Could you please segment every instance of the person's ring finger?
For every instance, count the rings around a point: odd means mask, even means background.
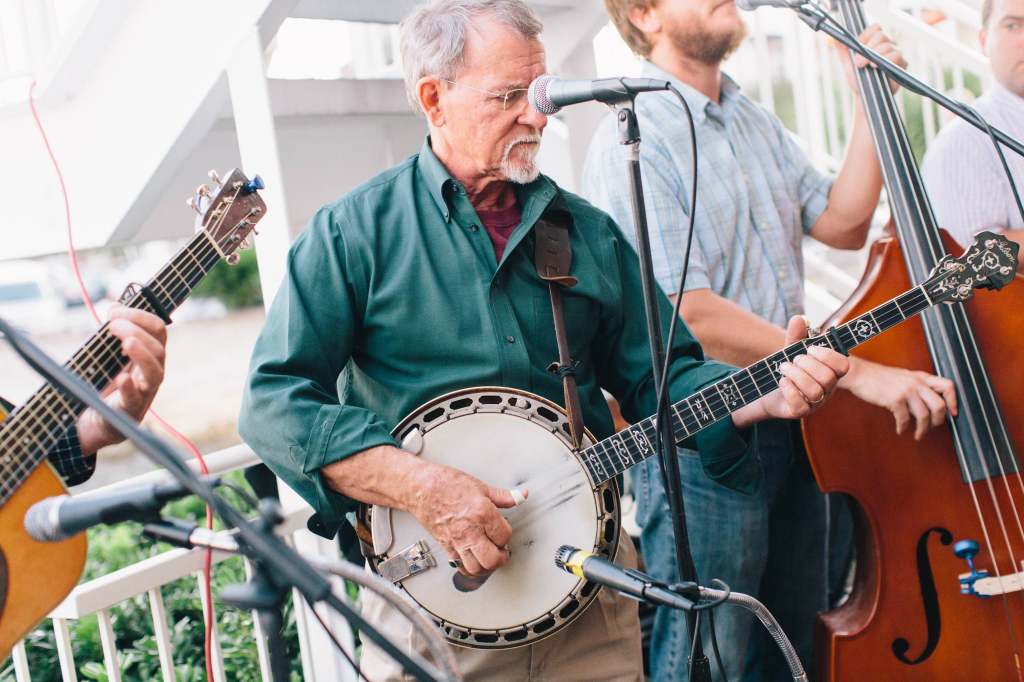
[[[790,362],[784,364],[780,371],[790,380],[808,403],[813,404],[819,402],[825,398],[825,391],[814,379],[808,372]]]

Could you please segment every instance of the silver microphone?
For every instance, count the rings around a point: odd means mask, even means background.
[[[771,7],[778,7],[789,8],[798,7],[806,3],[806,0],[736,0],[735,4],[740,9],[747,11],[752,11],[764,6]]]
[[[562,107],[582,102],[594,101],[610,104],[620,103],[631,99],[641,92],[668,90],[670,86],[669,81],[646,78],[609,78],[590,80],[568,80],[547,74],[538,77],[529,85],[528,98],[531,106],[541,114],[552,115],[560,111]]]

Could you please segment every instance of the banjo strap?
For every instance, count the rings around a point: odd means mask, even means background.
[[[581,447],[584,430],[582,414],[575,377],[577,365],[570,356],[567,334],[564,321],[561,288],[575,286],[579,281],[569,274],[572,258],[569,229],[572,219],[566,210],[556,209],[547,212],[539,219],[534,228],[535,238],[535,264],[539,277],[547,282],[550,295],[558,354],[558,360],[548,365],[547,370],[561,377],[563,385],[565,407],[567,412],[573,446],[577,450]]]

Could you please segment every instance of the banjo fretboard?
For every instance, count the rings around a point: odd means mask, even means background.
[[[919,286],[842,325],[833,328],[822,334],[799,341],[713,384],[670,406],[669,410],[675,441],[679,443],[729,416],[739,409],[778,388],[781,375],[778,370],[781,363],[791,361],[812,346],[824,346],[845,354],[851,349],[931,306],[933,302],[923,286]],[[653,415],[580,452],[594,484],[599,484],[612,478],[655,454],[656,419]]]

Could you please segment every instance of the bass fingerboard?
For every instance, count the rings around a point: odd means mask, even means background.
[[[796,342],[670,406],[669,411],[676,444],[731,416],[733,412],[779,388],[779,366],[784,362],[791,361],[812,346],[826,347],[846,355],[852,349],[933,305],[933,300],[922,285],[879,306],[859,317],[819,335]],[[656,453],[653,444],[657,436],[656,417],[651,416],[583,450],[580,454],[595,485],[607,481]]]

